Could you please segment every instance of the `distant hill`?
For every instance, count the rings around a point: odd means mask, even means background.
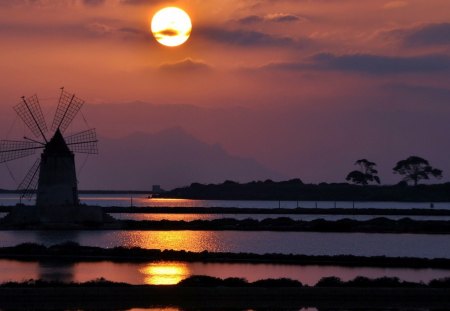
[[[158,184],[167,190],[182,185],[187,185],[194,181],[209,183],[219,182],[230,179],[237,180],[242,182],[257,179],[264,179],[268,176],[282,176],[264,167],[252,159],[237,157],[229,154],[220,145],[211,145],[198,140],[180,128],[171,128],[153,134],[145,133],[135,133],[118,139],[100,138],[99,145],[100,154],[96,156],[90,156],[79,175],[79,188],[84,189],[106,189],[110,190],[121,189],[149,190],[153,184]],[[83,163],[83,155],[77,159],[78,163]]]

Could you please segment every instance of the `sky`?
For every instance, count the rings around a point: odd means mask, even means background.
[[[391,172],[396,162],[411,155],[419,155],[445,172],[442,181],[450,180],[450,143],[448,139],[450,128],[450,2],[446,0],[225,0],[205,0],[175,1],[151,0],[0,0],[0,133],[5,137],[13,117],[11,107],[24,95],[38,94],[44,107],[52,104],[60,86],[64,86],[86,100],[86,116],[102,136],[109,139],[125,137],[136,132],[152,134],[172,128],[178,128],[203,143],[222,148],[228,155],[253,160],[274,173],[266,178],[300,178],[306,182],[343,182],[356,160],[366,158],[377,163],[382,183],[393,184],[401,179]],[[149,29],[151,16],[165,6],[179,6],[191,16],[193,27],[190,39],[180,47],[165,47],[156,42]],[[174,172],[169,187],[182,184]]]

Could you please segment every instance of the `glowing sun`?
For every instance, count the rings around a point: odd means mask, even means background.
[[[167,7],[157,12],[153,17],[151,23],[151,30],[156,40],[161,44],[168,46],[178,46],[186,42],[191,34],[192,24],[189,15],[184,11],[175,7]]]

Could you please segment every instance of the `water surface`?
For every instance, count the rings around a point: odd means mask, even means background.
[[[339,233],[293,232],[276,232],[264,231],[260,232],[250,231],[138,231],[101,230],[61,231],[56,230],[46,231],[28,231],[12,230],[10,231],[0,231],[0,246],[11,246],[27,242],[32,242],[47,245],[52,245],[69,241],[73,241],[82,245],[104,247],[125,246],[152,249],[169,249],[199,252],[205,250],[215,252],[245,252],[261,254],[270,253],[318,255],[330,255],[347,254],[363,256],[371,256],[382,255],[396,257],[450,258],[450,235],[398,234]]]
[[[206,275],[220,278],[237,277],[244,278],[251,282],[258,280],[272,278],[291,278],[311,286],[316,284],[323,277],[335,276],[347,281],[359,276],[363,276],[371,278],[388,277],[397,277],[402,280],[417,282],[428,282],[434,278],[450,277],[450,270],[430,269],[373,268],[358,267],[354,268],[331,266],[263,264],[190,263],[178,262],[130,263],[96,262],[67,263],[45,262],[23,262],[11,260],[0,260],[0,283],[11,281],[21,281],[31,279],[40,279],[52,281],[77,282],[84,282],[97,279],[102,277],[108,280],[116,282],[125,282],[131,284],[142,284],[163,285],[176,284],[182,280],[193,275]]]

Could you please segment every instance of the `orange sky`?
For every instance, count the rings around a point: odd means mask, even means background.
[[[134,100],[170,103],[184,103],[208,105],[229,102],[231,98],[223,99],[230,92],[241,95],[236,101],[240,104],[257,105],[261,98],[276,97],[281,93],[288,93],[292,97],[315,96],[323,91],[323,85],[311,80],[309,74],[318,75],[326,81],[337,79],[329,70],[318,70],[322,63],[311,60],[317,53],[330,53],[337,56],[362,54],[366,55],[403,58],[436,54],[448,54],[448,44],[419,44],[407,46],[408,34],[420,31],[427,27],[445,24],[449,19],[450,2],[444,0],[422,1],[360,1],[356,0],[262,1],[167,1],[143,0],[39,1],[13,0],[0,4],[0,36],[2,44],[0,54],[2,73],[1,92],[9,100],[24,92],[44,92],[52,90],[55,85],[65,85],[81,91],[93,102],[118,102]],[[156,43],[148,31],[150,18],[155,11],[166,5],[177,5],[191,14],[194,26],[192,36],[188,43],[178,48],[167,48]],[[302,84],[301,89],[266,77],[260,68],[273,63],[304,64],[306,68],[276,71]],[[363,84],[398,81],[398,76],[386,75],[382,77],[365,76],[361,78],[348,73],[349,69],[338,73]],[[405,80],[414,81],[424,73],[413,70]],[[434,86],[445,87],[447,79],[426,82]],[[94,85],[91,79],[98,81]]]
[[[310,168],[307,179],[314,180],[312,167],[324,167],[314,159],[327,150],[326,146],[335,142],[329,135],[336,134],[341,142],[336,148],[356,148],[339,156],[347,170],[358,155],[371,157],[381,162],[390,160],[389,165],[400,157],[415,153],[427,156],[445,169],[442,160],[449,152],[448,142],[438,140],[435,148],[427,143],[427,137],[437,137],[449,128],[435,120],[450,112],[450,2],[446,0],[277,0],[202,0],[180,1],[144,0],[0,0],[0,109],[9,109],[21,95],[39,94],[43,97],[51,97],[63,85],[77,92],[91,104],[123,104],[138,101],[160,105],[192,105],[210,109],[242,107],[267,118],[272,115],[275,119],[265,134],[263,123],[255,124],[255,132],[240,123],[228,135],[226,127],[213,129],[214,120],[204,121],[204,127],[179,122],[165,127],[180,126],[200,140],[213,144],[218,143],[232,154],[256,159],[264,165],[284,174],[300,176]],[[186,44],[175,48],[164,47],[155,42],[149,31],[150,18],[159,8],[174,4],[190,13],[193,24],[192,35]],[[424,111],[429,116],[416,130],[422,135],[415,147],[405,143],[408,130],[392,120],[402,111],[405,124],[415,124],[417,114]],[[358,148],[346,138],[351,130],[358,131],[367,137]],[[295,115],[303,122],[311,122],[307,130],[300,125],[286,126],[284,119]],[[164,129],[165,125],[153,126],[136,126],[136,130],[147,132]],[[367,141],[382,142],[393,139],[390,145],[372,149]],[[99,128],[104,136],[119,136],[116,130]],[[263,137],[273,137],[274,148],[267,150]],[[330,180],[340,180],[340,171],[329,173]],[[374,114],[393,117],[380,120],[374,120]],[[341,115],[327,124],[320,121]],[[311,138],[301,131],[316,132]],[[349,129],[350,124],[359,126]]]

